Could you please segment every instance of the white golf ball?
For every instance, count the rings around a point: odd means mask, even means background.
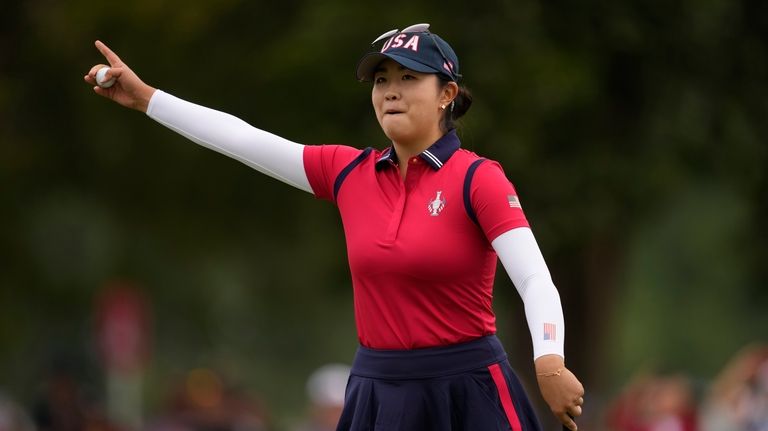
[[[96,76],[96,81],[99,86],[103,88],[108,88],[112,86],[115,82],[115,77],[105,81],[106,72],[111,69],[108,67],[103,67],[97,71]]]

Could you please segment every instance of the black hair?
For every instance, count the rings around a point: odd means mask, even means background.
[[[469,109],[472,103],[472,93],[464,86],[458,83],[458,93],[452,103],[446,106],[443,117],[441,121],[441,128],[445,133],[455,128],[454,122],[463,116]],[[438,75],[440,88],[444,88],[452,80],[439,74]]]

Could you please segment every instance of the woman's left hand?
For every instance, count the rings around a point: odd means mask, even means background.
[[[555,416],[569,429],[573,431],[577,431],[577,426],[573,419],[582,414],[584,387],[572,372],[565,367],[563,358],[557,355],[547,355],[537,358],[535,363],[537,378],[541,394]]]

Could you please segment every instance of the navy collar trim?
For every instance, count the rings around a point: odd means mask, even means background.
[[[419,155],[425,162],[435,170],[439,170],[461,146],[461,144],[455,129],[452,129]],[[389,146],[376,161],[376,169],[379,170],[388,165],[398,163],[397,155],[393,147]]]

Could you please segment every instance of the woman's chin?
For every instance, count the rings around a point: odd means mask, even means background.
[[[383,120],[381,125],[383,130],[385,134],[390,140],[395,141],[399,141],[406,140],[409,135],[408,131],[409,129],[405,123],[406,122],[393,118]]]

